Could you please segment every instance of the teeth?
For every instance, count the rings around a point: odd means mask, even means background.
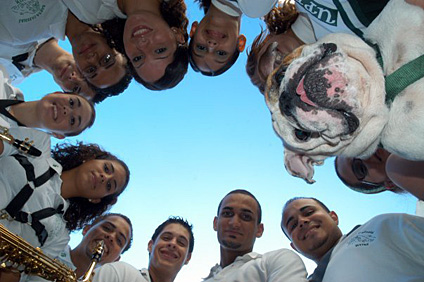
[[[146,28],[142,28],[133,33],[133,36],[136,36],[141,34],[142,35],[149,31],[150,30]]]

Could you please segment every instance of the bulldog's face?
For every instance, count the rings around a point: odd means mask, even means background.
[[[271,111],[275,131],[283,140],[286,147],[293,153],[312,159],[321,162],[325,157],[337,155],[358,156],[370,155],[378,144],[379,136],[387,119],[387,108],[384,104],[384,78],[380,66],[375,58],[374,51],[359,38],[344,34],[332,34],[312,45],[305,46],[301,51],[297,50],[296,60],[285,60],[268,78],[266,94],[267,104]],[[310,181],[312,177],[288,170],[292,173]],[[290,167],[290,157],[286,157],[286,166]],[[308,175],[312,175],[308,169]]]

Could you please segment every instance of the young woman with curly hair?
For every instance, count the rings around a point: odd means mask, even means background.
[[[3,152],[0,156],[0,199],[0,223],[12,232],[22,237],[35,247],[40,247],[46,254],[56,257],[68,244],[70,232],[79,229],[107,210],[117,201],[117,197],[121,194],[128,184],[130,175],[127,165],[116,157],[95,144],[88,144],[78,143],[74,145],[65,143],[57,145],[52,151],[50,147],[50,138],[46,133],[32,129],[20,127],[10,129],[10,133],[16,138],[23,139],[27,137],[34,141],[33,146],[41,151],[41,156],[33,156],[20,152],[4,141]]]
[[[103,32],[120,52],[124,52],[128,59],[128,65],[135,80],[152,90],[162,90],[174,87],[181,81],[187,71],[188,64],[187,43],[188,37],[187,30],[188,20],[186,16],[186,6],[183,0],[97,0],[93,1],[74,0],[65,2],[71,12],[84,22],[90,24],[101,24]]]

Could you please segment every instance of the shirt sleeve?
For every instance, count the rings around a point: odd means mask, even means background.
[[[131,265],[124,262],[114,262],[106,264],[95,270],[95,273],[93,278],[93,282],[115,282],[119,281],[126,282],[145,282],[145,281],[139,271]]]
[[[287,249],[282,249],[275,251],[263,255],[267,258],[266,262],[267,266],[266,267],[268,275],[267,282],[306,282],[307,272],[304,263],[298,255],[292,251]]]

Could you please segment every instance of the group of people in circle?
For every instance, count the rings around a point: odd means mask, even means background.
[[[95,104],[125,91],[132,79],[150,90],[165,90],[175,87],[182,81],[190,65],[193,70],[207,76],[221,76],[234,64],[247,45],[241,26],[242,16],[263,19],[266,26],[248,49],[247,73],[260,93],[264,94],[267,77],[291,51],[302,45],[314,42],[325,34],[335,32],[353,33],[345,25],[331,26],[319,18],[315,18],[304,1],[277,3],[277,0],[196,0],[204,13],[203,20],[189,24],[185,0],[8,0],[3,2],[0,23],[0,175],[1,196],[0,201],[0,223],[52,257],[58,257],[67,247],[70,231],[84,229],[83,233],[102,232],[122,238],[115,256],[102,262],[112,262],[129,247],[132,236],[131,222],[123,215],[106,213],[129,184],[130,170],[124,162],[98,145],[79,142],[75,144],[61,143],[51,149],[50,137],[63,138],[77,135],[95,123]],[[337,173],[346,185],[360,192],[375,193],[386,190],[399,191],[406,190],[422,200],[424,196],[421,162],[410,162],[380,149],[369,160],[336,158]],[[30,74],[42,70],[48,71],[63,91],[49,94],[36,101],[24,101],[23,93],[14,86]],[[185,254],[183,262],[188,262],[194,242],[191,226],[181,218],[173,218],[156,231],[149,245],[152,250],[160,240],[168,240],[160,235],[171,225],[170,240],[183,229],[184,236],[175,236],[180,245],[191,250]],[[380,1],[369,10],[367,1],[357,1],[370,22],[378,15],[388,1]],[[33,277],[0,270],[0,281],[32,281]],[[97,238],[84,245],[84,252],[77,248],[68,252],[75,255],[71,263],[75,266],[86,249],[91,251]],[[72,46],[72,54],[62,49],[57,42],[67,38]],[[25,147],[28,142],[41,153],[33,153]],[[146,272],[143,277],[148,281],[158,281]],[[407,0],[411,4],[423,7],[422,1]],[[173,281],[179,269],[175,273],[163,281]],[[318,0],[313,3],[328,4],[332,1]],[[125,232],[115,226],[125,225]],[[83,268],[77,267],[77,273],[81,274]],[[350,1],[340,1],[347,7]],[[356,28],[366,29],[365,24]],[[353,11],[350,17],[357,17]],[[112,250],[113,244],[106,247]]]

